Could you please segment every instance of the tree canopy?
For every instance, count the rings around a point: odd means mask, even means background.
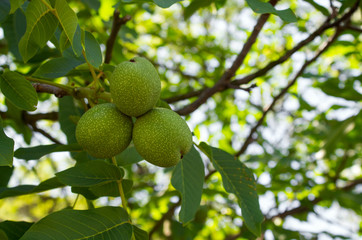
[[[356,239],[362,235],[362,34],[362,0],[295,0],[291,1],[235,0],[68,0],[1,0],[0,5],[0,205],[0,239],[17,239],[189,239]],[[75,138],[76,123],[88,109],[102,103],[113,102],[108,83],[115,66],[136,56],[147,58],[156,68],[161,80],[161,95],[156,107],[170,108],[185,119],[193,134],[193,147],[174,168],[161,168],[144,161],[131,142],[127,149],[111,159],[96,159],[82,149]]]

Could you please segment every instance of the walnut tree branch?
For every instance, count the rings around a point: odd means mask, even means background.
[[[262,116],[251,130],[249,134],[241,148],[236,154],[236,156],[239,156],[244,153],[250,144],[254,141],[253,136],[256,132],[257,130],[262,124],[266,116],[273,108],[278,101],[287,93],[291,86],[293,86],[296,82],[298,78],[302,75],[306,68],[318,58],[323,52],[327,50],[332,43],[336,40],[341,32],[341,28],[337,28],[336,32],[323,47],[318,51],[314,57],[304,63],[292,80],[290,81],[286,87],[281,90],[279,94],[275,97],[274,98],[272,102],[266,109],[263,113]]]
[[[358,5],[360,0],[358,0],[350,9],[347,13],[340,18],[334,21],[333,20],[332,16],[329,16],[321,26],[312,33],[305,39],[300,42],[293,48],[289,50],[282,56],[278,59],[268,64],[263,68],[259,70],[240,79],[229,81],[234,75],[236,73],[229,70],[234,68],[228,69],[217,83],[211,88],[205,88],[200,94],[198,99],[182,108],[177,111],[180,115],[186,115],[191,113],[194,111],[216,93],[228,89],[228,83],[238,86],[249,83],[256,78],[264,75],[276,66],[284,62],[290,58],[293,54],[311,42],[325,31],[330,28],[336,27],[348,22],[353,13],[358,9]],[[249,38],[247,42],[249,41],[254,32],[255,28],[260,23],[259,20],[256,26],[255,26],[252,34]],[[229,76],[229,78],[225,79],[225,76]],[[237,68],[241,66],[239,65]]]
[[[46,84],[40,83],[32,83],[33,86],[37,92],[48,93],[54,94],[56,97],[60,98],[64,96],[69,95],[69,93],[63,89],[59,88],[59,87]]]
[[[113,22],[110,36],[109,37],[106,44],[105,63],[109,63],[111,61],[113,48],[119,31],[122,25],[123,25],[129,21],[130,19],[131,21],[131,16],[127,15],[121,18],[119,16],[120,13],[119,10],[115,10],[113,16]]]
[[[227,88],[227,85],[240,67],[243,63],[252,46],[255,42],[262,28],[269,18],[270,14],[262,14],[255,25],[251,34],[244,45],[241,51],[238,55],[229,69],[227,69],[215,85],[211,88],[205,88],[203,92],[200,94],[199,98],[190,104],[176,112],[181,115],[186,115],[194,111],[201,105],[206,102],[208,98],[209,98],[217,92],[219,92]],[[272,4],[276,4],[276,1],[273,1]]]

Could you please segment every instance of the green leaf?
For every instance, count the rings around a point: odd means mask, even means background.
[[[55,8],[57,14],[56,15],[63,30],[61,37],[62,39],[63,37],[63,45],[67,42],[69,42],[72,46],[74,50],[73,41],[78,24],[78,20],[76,15],[74,11],[70,8],[66,0],[56,0],[54,8]],[[73,51],[76,52],[76,50]]]
[[[116,156],[117,164],[120,166],[124,166],[139,162],[139,161],[143,160],[143,157],[139,155],[139,154],[135,148],[136,147],[129,147],[126,149],[121,153]]]
[[[204,171],[204,165],[199,153],[193,146],[191,151],[183,157],[183,158],[176,166],[173,173],[172,177],[171,182],[175,189],[181,193],[182,199],[181,210],[179,215],[180,221],[185,224],[193,219],[200,205],[203,186],[205,174]]]
[[[11,7],[10,14],[14,13],[17,9],[21,7],[21,5],[26,1],[24,0],[11,0],[10,3]]]
[[[19,222],[11,221],[3,221],[5,222],[0,222],[0,229],[3,230],[6,234],[8,240],[18,240],[33,224],[34,223],[26,222],[22,222],[24,221]],[[2,238],[0,237],[0,239],[4,239]]]
[[[131,239],[133,230],[126,211],[119,207],[102,207],[100,208],[85,210],[79,210],[65,209],[61,211],[55,212],[47,216],[36,223],[28,230],[20,240],[31,240],[35,239],[48,240],[81,239],[96,239],[119,240],[126,240]]]
[[[0,199],[8,197],[19,196],[28,194],[41,192],[61,187],[64,187],[65,185],[59,182],[59,181],[56,177],[45,180],[38,185],[20,185],[12,188],[0,187]]]
[[[4,166],[0,166],[0,187],[5,187],[7,186],[14,169],[14,167]]]
[[[45,78],[52,79],[62,77],[64,76],[76,67],[85,62],[80,60],[79,59],[66,57],[60,57],[58,58],[52,59],[45,63],[40,66],[33,74],[34,77]]]
[[[65,145],[58,144],[44,145],[26,148],[19,148],[15,151],[14,156],[17,158],[27,160],[37,160],[46,155],[55,152],[59,152],[78,151],[82,151],[82,149],[80,145],[76,143],[73,144]]]
[[[78,164],[74,167],[72,167],[61,172],[56,173],[56,175],[61,182],[68,185],[78,187],[90,187],[115,181],[120,180],[122,177],[121,170],[117,167],[102,160],[93,160],[88,162]]]
[[[74,98],[70,96],[66,96],[59,99],[59,121],[61,130],[63,131],[67,138],[67,142],[68,144],[77,142],[76,139],[75,135],[76,123],[71,119],[75,117],[80,117],[80,114],[78,110],[74,104]]]
[[[2,23],[7,17],[10,11],[10,5],[9,0],[4,0],[0,1],[0,23]]]
[[[98,198],[100,198],[94,194],[94,193],[90,191],[88,187],[71,187],[71,191],[74,193],[83,195],[86,199],[90,200],[94,200]]]
[[[340,191],[336,191],[335,194],[335,196],[340,205],[341,206],[345,208],[350,209],[357,213],[358,214],[362,214],[362,193],[348,192]]]
[[[153,0],[153,2],[157,5],[162,8],[169,8],[171,6],[175,3],[182,1],[183,0]]]
[[[5,134],[3,130],[3,125],[1,117],[0,118],[0,129],[1,127],[0,134],[0,166],[5,166],[12,167],[13,163],[14,147],[14,141]]]
[[[4,31],[4,35],[7,41],[9,50],[15,57],[17,59],[22,61],[22,58],[20,54],[18,45],[21,38],[24,34],[26,30],[26,19],[24,14],[22,10],[18,9],[15,13],[10,15],[2,25]]]
[[[117,182],[115,181],[111,182],[110,182],[103,184],[97,185],[89,188],[89,189],[95,196],[100,197],[105,196],[118,197],[121,195],[120,194]],[[133,180],[123,179],[122,180],[121,182],[124,194],[126,194],[130,192],[132,188],[133,184]]]
[[[133,231],[135,239],[136,240],[148,240],[149,238],[149,236],[147,232],[133,225]]]
[[[227,0],[215,0],[215,5],[217,9],[219,9],[223,7],[226,3]]]
[[[50,6],[49,0],[32,0],[29,4],[26,10],[25,17],[26,15],[27,26],[26,31],[19,43],[19,49],[25,63],[26,62],[37,53],[38,50],[46,45],[47,41],[51,38],[55,31],[58,25],[58,21],[51,11],[43,2],[44,1]]]
[[[202,142],[199,146],[202,151],[209,157],[217,171],[221,174],[225,190],[230,193],[234,193],[238,198],[244,220],[247,228],[257,236],[260,236],[261,232],[261,224],[264,217],[260,209],[258,197],[256,190],[256,183],[252,171],[243,164],[243,163],[236,159],[230,154],[218,148],[211,147]]]
[[[295,15],[291,9],[280,10],[276,10],[271,4],[267,2],[263,2],[259,0],[246,0],[251,9],[255,12],[260,14],[269,13],[274,14],[280,17],[283,21],[288,22],[296,22],[297,20],[296,16]]]
[[[185,8],[184,13],[184,19],[186,20],[190,18],[198,9],[203,8],[209,6],[213,3],[213,1],[207,0],[195,0],[191,2],[190,5]]]
[[[98,11],[98,10],[100,7],[100,2],[97,0],[82,0],[82,2],[84,2],[88,7],[93,9],[97,11]]]
[[[37,94],[31,83],[27,80],[21,75],[15,72],[4,72],[0,78],[0,87],[2,92],[5,96],[10,101],[19,108],[29,111],[33,111],[36,110],[36,106],[38,102]]]
[[[28,124],[25,123],[24,118],[24,111],[20,109],[13,104],[8,100],[6,99],[5,101],[7,109],[6,116],[7,116],[7,120],[6,121],[17,133],[22,134],[25,142],[30,145],[31,140],[32,136],[33,133]]]
[[[87,61],[93,66],[96,68],[98,68],[102,63],[102,55],[99,43],[97,41],[91,33],[87,31],[85,31],[84,48],[86,56]]]
[[[325,93],[331,96],[342,98],[353,101],[360,101],[362,98],[362,94],[358,91],[355,88],[355,82],[357,81],[361,81],[362,77],[362,75],[352,78],[350,78],[342,82],[339,78],[328,78],[326,81],[322,82],[319,81],[313,84],[314,86],[319,88]]]
[[[322,147],[325,151],[322,156],[323,158],[325,154],[328,154],[334,151],[336,145],[339,141],[343,140],[344,136],[353,130],[356,126],[355,122],[357,118],[362,116],[362,112],[358,113],[360,114],[351,117],[345,120],[340,122],[329,131],[327,136]]]
[[[73,43],[72,48],[76,56],[81,56],[83,59],[82,50],[83,52],[82,39],[82,32],[78,24],[77,27],[73,40]]]
[[[328,16],[330,15],[329,11],[327,10],[329,9],[327,9],[321,5],[317,3],[313,0],[304,0],[304,1],[309,3],[310,4],[316,9],[322,13],[323,15]]]

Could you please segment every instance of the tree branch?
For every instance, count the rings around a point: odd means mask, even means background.
[[[256,78],[264,75],[276,66],[284,62],[290,58],[293,54],[314,40],[318,36],[328,29],[338,26],[347,21],[358,8],[359,1],[356,1],[355,5],[343,16],[337,20],[331,23],[332,19],[332,16],[329,16],[322,25],[305,39],[298,43],[295,47],[288,51],[282,56],[278,59],[270,63],[263,68],[252,74],[246,76],[240,79],[237,79],[230,82],[230,79],[234,76],[235,72],[231,72],[235,69],[233,67],[227,70],[218,82],[211,88],[206,88],[200,93],[199,98],[190,104],[177,111],[181,115],[186,115],[191,113],[204,103],[212,96],[216,93],[228,89],[228,82],[233,85],[240,86],[240,85],[249,83]],[[255,29],[261,20],[262,15],[259,20],[247,42],[244,46],[243,51],[247,43],[252,40],[251,38],[255,30],[258,34],[259,32]],[[243,59],[240,53],[238,58],[234,62],[233,66],[237,67],[235,71],[240,67],[236,62]]]
[[[113,22],[110,36],[109,37],[106,44],[105,63],[109,63],[111,61],[114,44],[121,26],[128,22],[130,19],[131,21],[131,16],[127,15],[121,18],[119,16],[120,13],[119,10],[115,10],[113,16]]]
[[[31,126],[34,132],[37,132],[41,134],[45,137],[52,141],[53,142],[57,144],[62,144],[60,145],[64,144],[60,142],[60,141],[53,137],[48,133],[42,129],[37,127],[36,123],[35,123],[32,125]]]
[[[161,219],[159,219],[150,231],[149,234],[149,238],[150,240],[152,239],[152,235],[160,228],[165,220],[171,218],[177,206],[179,206],[181,203],[181,198],[179,198],[178,202],[174,203],[173,205],[169,207],[168,211],[162,215]]]
[[[274,219],[277,218],[281,218],[283,219],[288,216],[305,212],[305,211],[309,211],[310,209],[314,207],[314,205],[323,200],[320,196],[319,198],[316,198],[307,204],[311,206],[302,205],[298,207],[288,210],[285,211],[281,213],[279,213],[273,216],[269,217],[266,218],[265,221],[269,221]],[[349,191],[356,186],[360,184],[362,184],[362,178],[361,178],[353,181],[346,185],[345,187],[337,188],[337,190],[348,191]]]
[[[325,31],[330,28],[335,27],[340,25],[351,17],[354,12],[358,9],[358,0],[355,5],[343,16],[339,19],[332,23],[330,23],[331,19],[332,19],[331,16],[327,18],[323,24],[316,30],[305,39],[303,40],[299,43],[293,48],[285,53],[283,56],[276,60],[270,63],[262,69],[252,74],[248,75],[243,78],[234,80],[230,83],[237,85],[245,84],[248,83],[256,78],[264,75],[270,70],[276,66],[284,62],[290,58],[293,54],[311,42],[318,36],[319,36]]]
[[[347,26],[346,28],[357,32],[362,33],[362,29],[352,25]]]
[[[37,92],[48,93],[54,94],[56,97],[61,98],[64,96],[65,96],[69,95],[67,91],[58,87],[46,84],[40,83],[32,83],[33,86]]]
[[[198,96],[206,89],[201,89],[199,90],[198,90],[190,92],[180,95],[164,99],[167,103],[172,103],[183,100]]]
[[[25,123],[30,124],[34,123],[40,120],[46,120],[57,121],[58,119],[58,112],[41,113],[33,114],[29,114],[28,112],[24,111],[23,112],[23,119]]]
[[[297,73],[294,78],[290,81],[286,87],[282,89],[280,93],[275,97],[274,98],[272,102],[266,109],[263,113],[262,116],[256,124],[251,130],[249,134],[241,148],[236,154],[237,157],[244,153],[249,145],[254,141],[253,136],[254,134],[257,130],[262,124],[266,116],[273,108],[278,101],[280,99],[288,92],[289,88],[295,84],[298,78],[302,75],[306,68],[318,58],[323,52],[327,50],[330,45],[335,41],[341,32],[341,28],[337,28],[336,32],[335,33],[329,40],[317,53],[312,59],[306,61]]]
[[[252,46],[255,42],[262,28],[266,22],[270,15],[271,14],[262,14],[259,18],[251,34],[244,45],[241,51],[236,58],[230,68],[226,70],[217,83],[211,88],[205,88],[200,95],[199,98],[192,103],[177,111],[181,115],[186,115],[194,111],[201,105],[209,98],[217,92],[221,91],[227,88],[227,84],[229,83],[231,78],[235,75],[236,72],[243,63],[246,57]],[[277,1],[273,1],[274,5]]]

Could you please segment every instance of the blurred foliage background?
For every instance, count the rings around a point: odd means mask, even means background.
[[[271,14],[232,80],[241,79],[266,67],[270,62],[277,61],[326,22],[340,19],[354,7],[353,15],[337,30],[330,26],[270,70],[237,87],[229,86],[208,97],[204,104],[191,112],[184,114],[197,142],[205,141],[236,156],[253,170],[257,179],[260,204],[265,220],[262,226],[264,239],[359,239],[362,234],[362,74],[361,10],[360,1],[345,0],[335,1],[292,0],[277,2],[276,9],[291,8],[297,18],[296,22],[288,23]],[[213,87],[232,64],[251,34],[260,14],[253,12],[245,1],[231,0],[199,0],[178,2],[166,10],[148,2],[105,0],[75,0],[68,3],[76,13],[81,27],[92,33],[100,44],[104,56],[111,31],[115,5],[121,17],[130,16],[131,20],[122,25],[116,39],[110,64],[114,65],[137,55],[150,59],[157,68],[162,80],[162,98],[175,110],[182,114],[182,109],[200,96],[200,90]],[[134,181],[134,187],[129,199],[133,219],[156,239],[253,239],[254,237],[243,224],[240,209],[234,196],[225,193],[219,173],[215,173],[211,164],[205,160],[207,171],[201,205],[194,221],[185,226],[176,221],[179,208],[179,197],[170,184],[170,172],[142,162],[129,166],[127,173]],[[65,143],[66,137],[58,122],[58,112],[61,104],[67,109],[68,96],[58,99],[49,93],[39,93],[40,102],[36,111],[25,115],[0,94],[0,108],[7,135],[15,139],[15,148],[58,142]],[[48,192],[0,200],[0,220],[35,221],[52,212],[74,204],[76,209],[87,209],[87,201],[65,188]],[[68,153],[53,153],[35,161],[14,160],[14,169],[3,167],[8,173],[1,176],[2,183],[10,179],[9,186],[24,184],[37,184],[75,163]],[[34,72],[44,60],[61,56],[51,43],[26,64],[22,63],[20,54],[12,50],[14,42],[7,37],[8,30],[4,20],[0,30],[0,71],[7,68],[26,74]],[[59,78],[53,81],[65,84],[85,85],[91,81],[91,74],[80,65],[69,73],[67,78]],[[338,35],[324,52],[299,73],[304,63],[312,58],[334,35],[338,31]],[[120,204],[119,198],[103,198],[94,201],[95,206]],[[295,81],[285,93],[277,97],[295,77]],[[31,114],[45,114],[34,121]],[[272,103],[272,108],[265,112]]]

